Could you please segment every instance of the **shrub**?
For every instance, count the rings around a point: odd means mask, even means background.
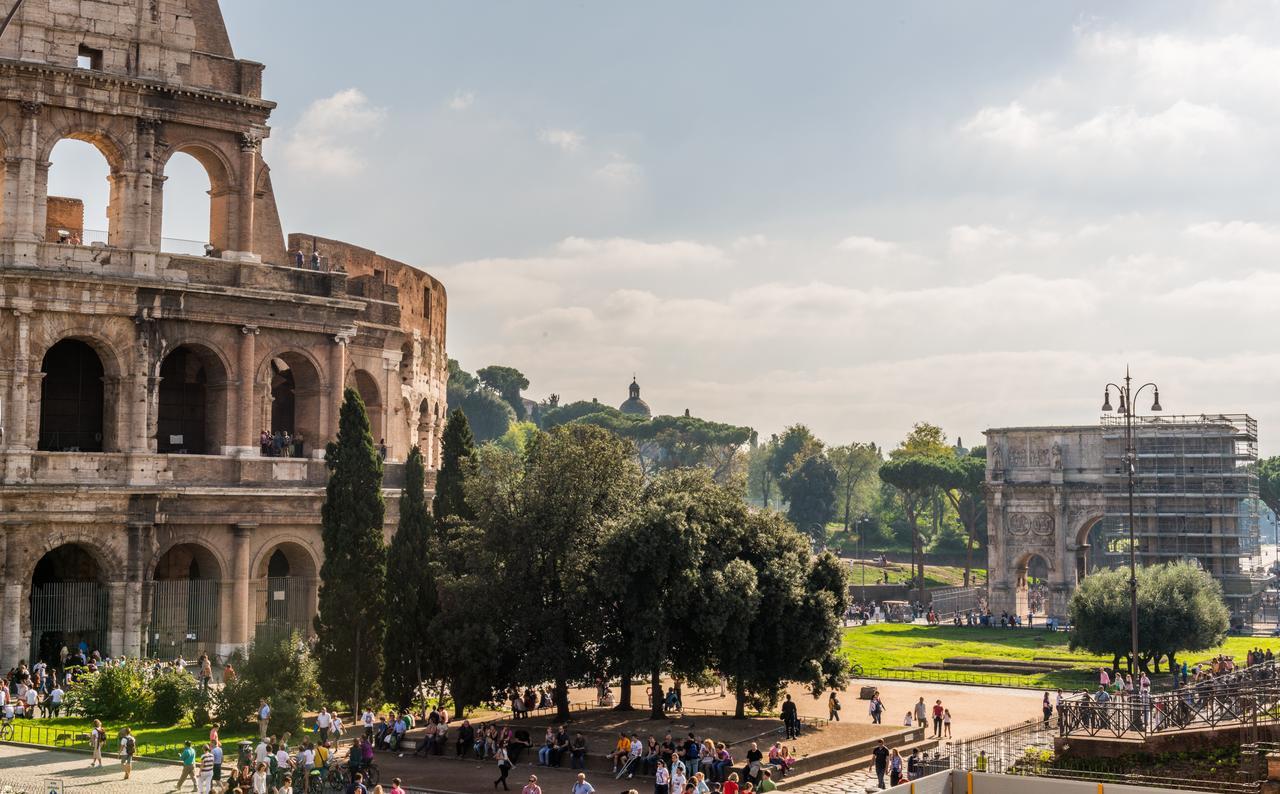
[[[296,732],[302,725],[304,713],[319,706],[319,694],[315,662],[299,635],[273,641],[253,642],[247,655],[237,651],[229,660],[238,672],[235,680],[216,692],[211,698],[215,713],[214,722],[219,728],[238,727],[254,718],[261,699],[266,699],[272,708],[271,732],[277,734],[287,731]]]
[[[150,716],[153,705],[154,697],[143,666],[135,661],[129,661],[121,665],[101,669],[93,673],[85,674],[76,679],[66,695],[65,704],[68,711],[92,719],[100,719],[104,721],[124,721],[143,720]]]
[[[168,670],[150,681],[153,698],[150,714],[151,721],[162,724],[177,725],[190,715],[199,697],[198,686],[193,676],[184,671]]]

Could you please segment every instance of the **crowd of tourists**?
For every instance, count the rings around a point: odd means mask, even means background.
[[[286,430],[279,430],[271,431],[264,429],[260,431],[260,454],[265,457],[303,457],[305,447],[305,436],[300,432],[293,434]]]

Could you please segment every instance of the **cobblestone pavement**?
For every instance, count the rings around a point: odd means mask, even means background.
[[[126,782],[117,756],[106,756],[102,768],[89,768],[89,755],[81,753],[6,745],[0,745],[0,791],[16,794],[123,794],[127,792],[172,791],[181,769],[176,765],[142,761],[135,762],[131,779]],[[187,784],[186,791],[194,791],[193,784]]]

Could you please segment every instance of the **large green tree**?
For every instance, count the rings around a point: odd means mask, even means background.
[[[1280,516],[1280,455],[1259,460],[1257,467],[1259,482],[1259,496],[1264,503],[1275,515]]]
[[[875,444],[853,443],[830,448],[826,454],[837,472],[837,510],[842,519],[843,531],[847,534],[858,516],[867,512],[875,496],[874,489],[876,474],[881,462],[881,455]]]
[[[780,482],[790,470],[805,459],[822,451],[823,443],[816,438],[808,427],[802,424],[789,426],[778,439],[772,450],[768,465],[775,482]]]
[[[350,686],[353,709],[361,705],[362,683],[381,681],[386,614],[385,601],[386,559],[383,532],[382,462],[374,446],[366,410],[357,390],[346,388],[341,408],[337,439],[327,444],[325,460],[329,473],[325,499],[321,510],[324,559],[320,572],[319,607],[315,622],[321,682],[327,691],[342,691]]]
[[[499,394],[502,398],[512,409],[516,420],[522,422],[526,420],[527,416],[521,392],[529,387],[530,383],[523,373],[513,367],[498,365],[490,365],[477,370],[476,374],[481,382]]]
[[[839,476],[831,461],[823,454],[813,454],[793,465],[779,483],[779,487],[788,505],[787,515],[797,528],[809,536],[817,549],[826,545],[826,524],[835,517],[838,494]]]
[[[977,540],[978,525],[986,519],[985,498],[985,448],[982,457],[969,455],[951,460],[941,459],[944,471],[941,478],[943,491],[960,519],[966,533],[966,553],[964,575],[964,587],[970,586],[972,566],[972,552]]]
[[[665,470],[648,483],[630,520],[615,525],[601,546],[600,568],[610,573],[599,580],[605,595],[599,620],[607,627],[602,647],[621,682],[619,710],[630,710],[632,703],[630,682],[634,673],[648,672],[653,692],[661,692],[661,675],[665,672],[688,676],[705,671],[717,620],[707,615],[718,599],[703,576],[708,549],[721,540],[743,513],[741,499],[731,490],[716,483],[707,468]],[[649,705],[654,719],[662,717],[660,699],[652,698]],[[627,615],[643,616],[640,620],[618,619]]]
[[[383,681],[385,695],[402,708],[409,708],[425,681],[426,661],[435,645],[430,629],[439,607],[432,561],[435,555],[433,532],[425,501],[423,457],[415,446],[410,451],[404,466],[405,480],[399,503],[400,512],[397,530],[388,548],[386,586],[386,603],[387,625],[384,648],[385,666]]]
[[[1166,659],[1171,669],[1179,653],[1204,651],[1219,646],[1225,638],[1230,624],[1230,613],[1224,602],[1220,585],[1209,573],[1190,563],[1170,563],[1138,568],[1138,669],[1158,672],[1160,661]],[[1134,661],[1130,658],[1131,638],[1130,634],[1131,614],[1128,570],[1123,568],[1104,570],[1088,575],[1075,590],[1068,604],[1068,612],[1072,626],[1070,645],[1073,650],[1081,648],[1093,653],[1111,655],[1117,667],[1121,658],[1129,659],[1129,670],[1134,671]]]
[[[894,455],[879,468],[880,479],[893,487],[898,495],[912,533],[912,559],[914,575],[917,579],[918,599],[923,603],[924,591],[925,563],[918,517],[936,490],[944,485],[950,475],[946,459],[931,455],[913,454]]]
[[[519,672],[525,682],[552,681],[559,720],[568,719],[568,683],[589,678],[597,665],[592,651],[602,630],[595,619],[599,614],[600,578],[615,572],[601,570],[599,551],[612,522],[627,520],[641,488],[641,476],[627,443],[610,432],[590,425],[573,424],[537,434],[522,458],[506,450],[494,450],[492,460],[467,481],[467,502],[476,514],[475,523],[504,557],[494,591],[503,593],[502,608],[519,615],[516,645],[523,649]]]
[[[456,409],[448,417],[442,439],[441,462],[437,472],[432,508],[432,513],[438,522],[453,516],[468,521],[474,517],[465,500],[465,471],[476,445],[465,412]]]
[[[457,360],[449,359],[449,376],[447,384],[447,405],[450,412],[461,410],[466,414],[475,437],[482,442],[494,440],[504,435],[516,417],[516,412],[506,400],[492,389],[481,383],[480,379],[462,369]]]

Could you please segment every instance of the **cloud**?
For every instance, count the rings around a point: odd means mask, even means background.
[[[612,160],[594,171],[593,176],[598,180],[615,187],[625,187],[635,184],[642,178],[643,172],[640,166],[624,157],[615,154]]]
[[[1235,220],[1226,222],[1214,221],[1191,224],[1183,231],[1187,236],[1217,243],[1240,244],[1255,246],[1280,246],[1280,226]]]
[[[866,236],[854,235],[842,239],[836,246],[836,250],[877,258],[882,258],[890,256],[898,251],[898,247],[895,243]]]
[[[368,99],[359,89],[349,88],[313,102],[304,112],[285,142],[283,151],[286,161],[292,168],[305,173],[339,177],[353,176],[361,171],[365,162],[362,153],[367,147],[367,134],[376,134],[388,115],[383,108],[373,106]]]
[[[757,233],[748,235],[739,236],[732,242],[731,246],[733,250],[738,252],[758,250],[767,247],[770,241],[766,235]]]
[[[457,111],[462,111],[471,107],[475,101],[475,94],[472,92],[467,92],[457,91],[448,103],[448,107],[452,110]]]
[[[583,144],[585,139],[583,135],[571,130],[553,128],[540,130],[537,138],[542,142],[557,147],[566,152],[572,152],[578,150]]]

